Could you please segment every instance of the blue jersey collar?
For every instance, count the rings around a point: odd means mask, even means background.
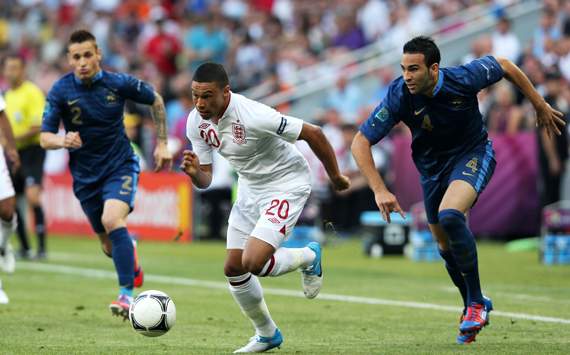
[[[90,83],[92,84],[101,79],[103,75],[103,71],[101,70],[95,74],[92,79]],[[74,76],[74,81],[78,84],[82,85],[84,84],[74,73],[73,78]]]
[[[433,91],[433,96],[437,95],[443,85],[444,75],[444,74],[440,69],[438,72],[438,80],[435,87]]]

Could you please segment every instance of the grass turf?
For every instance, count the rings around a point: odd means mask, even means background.
[[[0,353],[21,354],[119,353],[124,354],[210,354],[229,353],[244,344],[253,333],[253,329],[223,285],[225,280],[222,271],[225,250],[223,243],[153,243],[139,242],[139,251],[146,275],[160,275],[219,282],[212,287],[205,285],[188,286],[149,277],[143,289],[158,289],[168,293],[175,301],[177,308],[177,323],[170,333],[158,338],[147,338],[135,333],[128,323],[112,317],[107,309],[108,303],[116,297],[116,280],[109,277],[96,278],[36,269],[40,263],[22,263],[14,275],[1,275],[5,289],[11,300],[10,305],[0,305]],[[285,338],[282,348],[274,353],[334,354],[441,353],[566,353],[570,347],[570,324],[564,324],[491,316],[491,325],[483,330],[474,344],[461,346],[455,344],[459,312],[323,300],[310,300],[267,292],[266,301]],[[359,241],[349,241],[327,246],[324,250],[325,293],[427,303],[459,307],[459,295],[452,287],[442,263],[414,263],[402,257],[371,259],[363,256]],[[496,310],[570,319],[570,266],[541,266],[535,252],[507,253],[501,244],[481,243],[479,247],[481,277],[485,293],[493,298]],[[112,261],[102,255],[97,240],[76,238],[51,238],[48,264],[113,271]],[[277,278],[262,279],[263,287],[300,291],[300,274],[294,273]]]

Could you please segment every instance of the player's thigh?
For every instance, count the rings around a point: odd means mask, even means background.
[[[227,237],[226,244],[226,249],[245,249],[246,244],[251,232],[254,228],[258,218],[259,218],[259,212],[256,206],[256,201],[253,197],[254,195],[244,184],[238,184],[238,196],[236,202],[233,204],[228,221]]]
[[[103,207],[103,211],[101,221],[107,232],[108,233],[113,230],[122,227],[126,227],[126,220],[131,208],[127,203],[121,200],[115,199],[105,199]]]
[[[492,146],[490,141],[487,144],[479,146],[461,157],[454,166],[449,178],[449,186],[446,191],[440,206],[439,210],[450,209],[456,209],[465,213],[474,205],[478,197],[483,191],[492,177],[496,163]]]
[[[126,162],[122,166],[107,177],[102,184],[103,201],[112,200],[118,200],[124,202],[128,207],[127,214],[134,209],[134,204],[138,183],[140,168],[138,163],[139,162],[133,159]]]
[[[430,225],[439,223],[438,214],[440,205],[446,190],[447,186],[439,180],[435,181],[428,178],[422,177],[421,180],[421,185],[423,194],[425,211],[427,220]]]
[[[105,229],[101,221],[103,212],[103,202],[101,189],[95,186],[91,187],[82,187],[74,184],[75,195],[79,200],[85,215],[86,215],[93,230],[97,234],[101,234],[106,233]]]
[[[258,203],[259,218],[251,234],[252,237],[260,240],[272,246],[276,251],[291,233],[310,195],[311,189],[310,185],[302,185],[288,191],[280,191],[268,192],[259,196]]]

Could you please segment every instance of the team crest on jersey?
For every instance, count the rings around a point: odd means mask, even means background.
[[[203,130],[210,126],[210,123],[206,122],[204,122],[199,125],[199,129]]]
[[[246,133],[244,125],[243,125],[239,123],[232,123],[232,127],[233,141],[237,144],[245,144],[246,142]]]
[[[108,105],[113,105],[118,103],[117,101],[117,97],[114,92],[113,92],[110,90],[106,90],[104,97],[105,99],[105,103]]]

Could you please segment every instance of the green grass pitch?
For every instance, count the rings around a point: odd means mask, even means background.
[[[309,300],[297,296],[301,290],[300,274],[296,272],[276,278],[262,279],[268,306],[285,339],[281,349],[271,352],[278,354],[387,354],[448,353],[527,354],[569,353],[570,344],[570,266],[545,266],[540,264],[536,252],[507,253],[503,245],[486,243],[479,244],[480,268],[484,292],[493,299],[498,314],[491,314],[491,324],[483,330],[474,344],[463,346],[455,344],[459,313],[459,295],[452,287],[442,263],[415,263],[403,257],[369,258],[363,256],[359,241],[342,241],[324,248],[324,298]],[[19,263],[15,275],[0,274],[11,303],[0,307],[0,354],[215,354],[230,353],[245,343],[254,332],[249,322],[241,313],[226,288],[222,270],[225,251],[224,243],[196,243],[186,244],[139,242],[139,251],[147,278],[143,290],[156,289],[166,292],[174,299],[177,309],[177,324],[168,334],[157,338],[147,338],[135,333],[129,323],[112,317],[107,307],[117,293],[112,262],[101,253],[98,241],[93,238],[49,238],[49,261]],[[457,307],[457,311],[447,309],[411,308],[411,302]],[[558,318],[557,322],[519,318],[520,314]],[[343,298],[332,300],[336,295],[361,297],[349,302]],[[364,303],[365,298],[370,298],[384,304]],[[95,270],[105,271],[89,276]]]

